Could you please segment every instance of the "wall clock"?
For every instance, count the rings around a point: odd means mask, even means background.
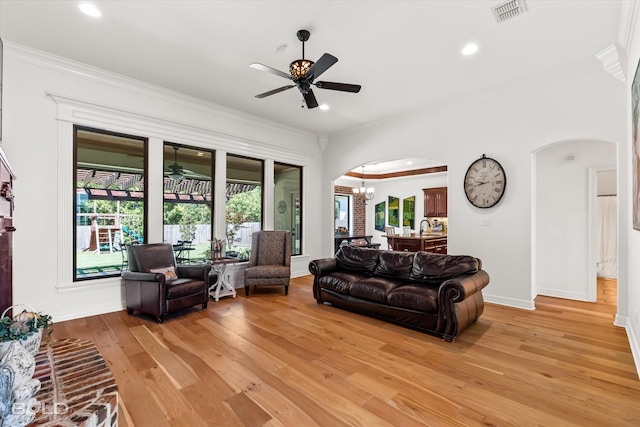
[[[280,201],[278,205],[278,209],[279,213],[284,214],[286,211],[286,202],[284,201]]]
[[[464,190],[467,198],[471,204],[479,208],[489,208],[494,206],[500,201],[504,194],[506,187],[506,175],[500,163],[494,159],[486,157],[483,153],[482,157],[471,163],[466,173],[464,181]]]

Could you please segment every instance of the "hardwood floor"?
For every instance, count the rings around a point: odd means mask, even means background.
[[[538,296],[535,312],[487,304],[484,315],[453,343],[361,315],[314,303],[311,290],[312,277],[293,279],[287,297],[281,288],[262,288],[246,296],[211,301],[207,310],[195,308],[172,315],[161,326],[145,316],[128,316],[125,311],[54,324],[53,338],[75,337],[93,340],[115,375],[120,391],[120,426],[358,426],[640,426],[640,385],[624,329],[612,325],[615,307]]]

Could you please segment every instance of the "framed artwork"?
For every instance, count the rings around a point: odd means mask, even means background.
[[[386,218],[385,217],[386,205],[385,207],[386,202],[383,201],[375,205],[375,229],[379,231],[385,231],[385,222]]]
[[[0,143],[2,140],[2,88],[3,78],[2,74],[3,66],[3,43],[1,39],[0,40]]]
[[[403,199],[403,226],[407,226],[413,229],[415,224],[415,196]]]
[[[633,183],[632,188],[633,224],[633,228],[640,231],[640,148],[640,144],[638,132],[640,108],[640,64],[638,64],[631,89],[632,111],[632,169]]]
[[[388,222],[390,226],[400,227],[399,220],[399,198],[390,196],[388,198]]]

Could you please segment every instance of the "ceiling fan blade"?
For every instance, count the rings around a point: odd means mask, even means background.
[[[278,93],[296,86],[294,85],[288,85],[260,94],[259,94],[254,97],[259,98],[264,98],[271,95]]]
[[[359,92],[362,86],[358,85],[341,83],[332,82],[320,81],[313,84],[317,87],[323,89],[335,90],[340,91],[355,93]]]
[[[308,109],[310,109],[318,107],[318,104],[314,94],[312,90],[310,88],[307,93],[303,95]]]
[[[309,80],[312,80],[318,77],[337,62],[338,62],[338,59],[330,54],[324,53],[320,59],[310,68],[305,77]]]
[[[258,63],[251,63],[250,67],[261,71],[265,71],[278,76],[283,77],[287,79],[292,79],[291,75],[281,71],[265,65]]]
[[[183,174],[185,178],[193,179],[206,180],[211,180],[211,177],[206,175],[200,174],[196,172],[187,169],[183,169]]]

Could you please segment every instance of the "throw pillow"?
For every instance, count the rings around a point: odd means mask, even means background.
[[[149,272],[154,273],[161,273],[165,275],[165,280],[168,281],[176,280],[178,278],[176,272],[175,268],[174,266],[171,266],[167,267],[154,269],[150,269]]]

